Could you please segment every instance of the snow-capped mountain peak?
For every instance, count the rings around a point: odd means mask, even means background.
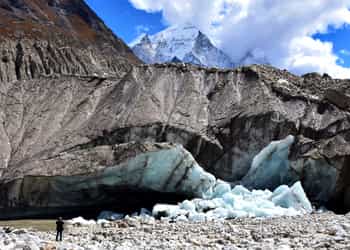
[[[151,41],[148,35],[146,34],[144,34],[141,39],[140,42],[146,44],[151,44]]]
[[[186,23],[187,24],[172,26],[154,35],[145,35],[137,42],[132,47],[134,53],[142,60],[147,63],[166,62],[176,62],[180,61],[205,66],[211,67],[230,68],[234,66],[230,58],[223,52],[214,46],[210,39],[196,27],[194,25]]]

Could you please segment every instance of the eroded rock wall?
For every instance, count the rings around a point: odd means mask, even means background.
[[[36,40],[24,38],[25,39],[5,39],[0,42],[0,82],[6,83],[18,80],[25,80],[48,76],[60,75],[67,76],[103,76],[107,73],[112,74],[118,74],[122,71],[128,70],[126,65],[130,63],[128,59],[122,56],[118,55],[116,49],[110,49],[108,54],[98,47],[89,45],[86,47],[75,46],[74,44],[67,45],[64,41]]]
[[[324,86],[330,86],[343,95],[348,95],[347,81],[336,80],[316,75],[312,76],[298,77],[281,70],[266,66],[252,66],[229,70],[206,69],[187,65],[150,65],[128,66],[116,73],[105,77],[87,76],[49,76],[2,85],[0,134],[2,181],[13,180],[34,171],[36,175],[45,174],[51,160],[63,153],[78,149],[87,152],[93,147],[118,144],[133,141],[146,142],[173,142],[181,144],[192,153],[201,166],[218,177],[231,182],[238,182],[249,170],[253,157],[273,140],[281,139],[290,134],[296,138],[289,157],[292,165],[308,193],[314,201],[326,204],[331,201],[335,206],[342,207],[346,204],[343,197],[348,197],[348,182],[349,128],[349,110],[329,100],[325,93]],[[66,166],[72,170],[89,164],[85,162],[67,161]],[[50,169],[50,175],[60,175],[64,173],[64,168]]]

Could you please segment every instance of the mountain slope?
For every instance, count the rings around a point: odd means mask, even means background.
[[[193,25],[186,24],[171,27],[152,36],[145,35],[137,42],[132,45],[132,48],[135,54],[142,60],[147,63],[166,62],[172,62],[180,60],[183,62],[210,67],[228,68],[232,68],[233,64],[230,58],[223,52],[215,47],[208,37]]]
[[[103,72],[115,72],[122,62],[133,63],[139,63],[139,59],[135,56],[125,43],[115,36],[86,4],[83,0],[0,0],[0,52],[0,81],[10,81],[18,79],[29,79],[41,75],[48,75],[56,73],[89,75],[90,74],[103,74]]]

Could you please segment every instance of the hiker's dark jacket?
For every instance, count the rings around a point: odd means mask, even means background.
[[[63,231],[63,228],[64,222],[60,220],[56,221],[56,230],[59,231]]]

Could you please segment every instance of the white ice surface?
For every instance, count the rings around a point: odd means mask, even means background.
[[[282,184],[290,182],[293,178],[290,171],[290,165],[288,157],[290,148],[294,141],[294,136],[290,135],[285,138],[285,139],[277,141],[273,141],[256,155],[247,174],[242,180],[242,184],[249,187],[274,189],[275,188]]]
[[[219,219],[226,219],[242,217],[264,217],[287,216],[293,216],[311,212],[312,208],[310,203],[305,194],[300,182],[296,182],[292,187],[282,186],[278,188],[273,192],[266,190],[254,190],[250,191],[241,186],[237,186],[219,194],[215,194],[209,199],[198,198],[191,200],[186,200],[176,205],[159,204],[153,207],[152,215],[156,217],[168,217],[177,220],[178,217],[183,222],[184,216],[190,221],[209,221]]]

